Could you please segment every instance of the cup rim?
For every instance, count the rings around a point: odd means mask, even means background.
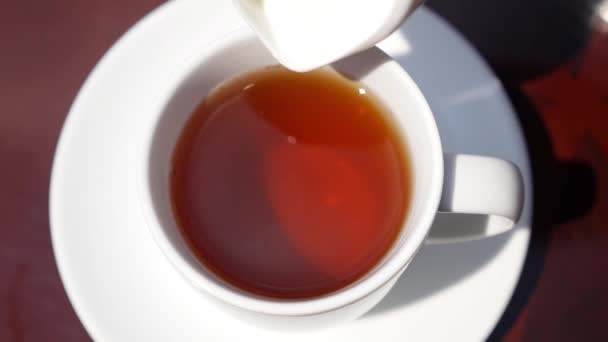
[[[139,200],[145,220],[155,242],[170,263],[191,285],[224,302],[242,309],[275,316],[309,316],[332,311],[359,301],[380,288],[400,273],[407,265],[422,245],[430,229],[438,208],[443,184],[443,154],[438,129],[430,107],[423,94],[413,80],[401,66],[391,58],[389,63],[382,64],[382,68],[386,68],[393,76],[398,75],[407,86],[407,91],[414,95],[417,108],[416,115],[422,116],[428,131],[428,150],[435,166],[431,172],[431,188],[425,190],[430,192],[429,199],[422,210],[418,225],[425,229],[419,229],[377,269],[372,271],[356,282],[335,292],[319,297],[291,300],[285,300],[262,297],[252,294],[247,294],[202,273],[197,267],[207,268],[200,263],[194,265],[183,257],[167,237],[152,200],[152,191],[149,181],[150,161],[152,157],[152,148],[156,130],[157,121],[181,84],[201,63],[201,59],[193,58],[192,65],[187,68],[182,77],[178,78],[162,104],[156,112],[157,116],[146,132],[140,155],[144,157],[138,162],[140,170],[137,175],[139,186]],[[245,39],[258,39],[249,28],[240,28],[201,48],[202,56],[206,56],[212,51],[217,51],[224,47]],[[372,48],[381,51],[377,46]]]

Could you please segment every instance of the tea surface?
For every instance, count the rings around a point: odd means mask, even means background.
[[[386,110],[365,87],[324,70],[296,74],[281,67],[268,67],[230,80],[214,90],[194,112],[184,128],[174,151],[170,187],[174,215],[185,239],[200,262],[226,282],[245,291],[266,297],[292,299],[316,297],[336,291],[360,279],[382,259],[398,237],[409,206],[412,182],[406,149]]]

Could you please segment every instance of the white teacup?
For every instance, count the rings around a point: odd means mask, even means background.
[[[377,48],[372,48],[331,65],[335,71],[360,82],[373,91],[391,112],[409,151],[414,182],[410,210],[403,225],[402,232],[392,248],[370,272],[353,284],[326,296],[301,300],[281,300],[259,297],[226,283],[198,262],[181,236],[173,216],[169,191],[169,179],[173,149],[183,126],[193,110],[213,88],[224,81],[242,73],[277,63],[275,59],[249,29],[243,29],[223,38],[197,56],[188,72],[177,77],[168,94],[164,106],[154,113],[154,125],[146,128],[147,139],[140,161],[140,196],[144,214],[155,241],[175,269],[197,289],[211,298],[221,307],[250,322],[278,329],[297,329],[327,326],[339,322],[354,319],[369,310],[385,296],[423,244],[429,240],[429,233],[439,210],[443,227],[433,230],[431,242],[448,242],[474,239],[496,234],[510,229],[519,217],[523,201],[523,185],[520,173],[512,163],[495,158],[466,155],[444,155],[434,117],[424,97],[413,81],[399,64]],[[470,230],[453,229],[449,223],[459,213],[491,215],[486,226]]]

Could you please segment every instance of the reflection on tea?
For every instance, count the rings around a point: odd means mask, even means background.
[[[327,70],[319,70],[307,73],[296,73],[277,66],[248,73],[226,82],[214,90],[194,112],[182,131],[174,152],[170,183],[173,211],[183,236],[200,262],[226,282],[242,290],[265,297],[295,299],[316,297],[336,291],[355,282],[374,268],[390,249],[400,234],[410,201],[412,182],[407,151],[390,114],[367,88]]]

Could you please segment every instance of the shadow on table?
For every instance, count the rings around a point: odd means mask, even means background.
[[[583,216],[595,203],[596,178],[590,165],[581,161],[556,160],[550,138],[537,110],[519,90],[519,83],[549,73],[567,62],[574,60],[586,44],[591,30],[591,23],[598,0],[540,0],[536,1],[520,0],[428,0],[426,4],[453,25],[474,45],[506,85],[508,94],[514,106],[525,134],[531,162],[534,186],[533,220],[531,241],[521,277],[508,307],[489,338],[492,341],[502,339],[514,324],[535,288],[542,269],[552,226]]]
[[[497,340],[506,335],[517,318],[535,287],[543,266],[546,247],[553,225],[571,220],[583,215],[592,207],[595,200],[595,177],[589,164],[579,161],[567,161],[557,160],[553,152],[553,145],[537,110],[519,90],[518,82],[549,72],[576,55],[585,44],[588,31],[588,17],[595,0],[584,0],[574,4],[564,0],[531,2],[520,0],[499,0],[493,1],[471,0],[456,1],[446,0],[431,0],[427,3],[465,35],[489,62],[503,82],[520,121],[527,143],[532,171],[533,187],[533,216],[530,248],[525,260],[523,271],[513,296],[504,314],[489,339]],[[401,279],[382,302],[369,312],[368,316],[406,306],[440,291],[476,272],[501,251],[510,237],[509,233],[479,241],[455,245],[425,246],[406,271],[402,279],[407,277],[407,286]],[[418,58],[417,64],[433,64],[433,55],[416,55],[416,47],[422,44],[433,44],[411,33],[421,30],[412,30],[408,35],[414,49],[409,55],[396,58],[405,65]],[[461,85],[458,80],[451,79],[440,85],[437,91],[447,93],[450,87]],[[423,90],[425,79],[412,74]],[[436,74],[442,74],[442,66],[437,66]],[[429,264],[435,265],[432,270],[427,269]],[[427,46],[421,50],[433,50]]]
[[[518,114],[528,146],[532,171],[534,199],[533,204],[533,216],[530,247],[525,260],[521,277],[505,312],[490,336],[489,340],[499,340],[506,335],[519,316],[535,287],[543,266],[547,243],[553,226],[582,216],[592,207],[595,199],[595,176],[589,164],[578,161],[561,161],[555,159],[552,145],[546,130],[536,110],[523,94],[508,86],[507,91]],[[367,314],[373,315],[408,305],[433,294],[463,279],[485,265],[491,259],[498,254],[510,237],[509,233],[478,241],[466,242],[450,245],[425,246],[412,262],[410,266],[385,299]],[[428,268],[429,264],[434,265],[433,269]],[[403,279],[407,277],[407,284]]]
[[[537,77],[547,73],[574,57],[585,45],[588,39],[594,10],[599,0],[481,0],[428,0],[426,4],[458,29],[479,51],[504,81],[517,82]]]
[[[534,195],[532,232],[530,246],[518,284],[507,308],[488,340],[493,341],[501,340],[509,331],[516,321],[534,290],[542,270],[552,227],[559,224],[581,217],[592,208],[596,197],[596,178],[590,165],[581,161],[568,161],[556,160],[550,138],[538,113],[534,107],[529,101],[515,86],[507,87],[507,91],[517,111],[527,141],[532,169],[534,185]]]

